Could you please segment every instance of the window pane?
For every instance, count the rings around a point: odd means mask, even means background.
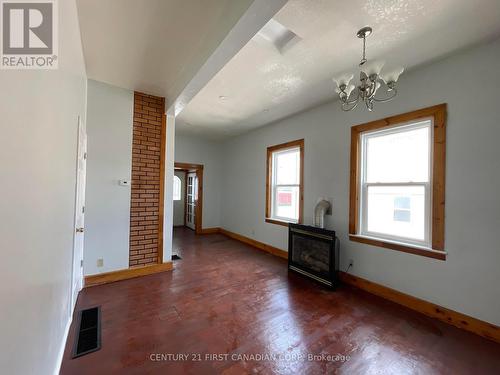
[[[400,197],[396,197],[394,200],[394,208],[397,209],[410,209],[411,201],[410,197],[404,196]]]
[[[173,200],[181,200],[181,181],[179,177],[174,175],[173,188]]]
[[[274,156],[276,179],[276,184],[281,185],[298,184],[300,183],[299,179],[300,173],[299,174],[300,166],[300,151],[301,150],[297,149],[280,152],[276,152]]]
[[[274,204],[274,216],[280,218],[284,218],[292,220],[298,220],[299,214],[299,189],[298,185],[293,187],[277,187],[275,191]]]
[[[388,235],[413,239],[422,241],[425,240],[425,186],[369,186],[367,193],[367,228],[368,232],[374,232]]]
[[[406,222],[410,222],[411,220],[411,210],[404,210],[394,209],[394,221]]]
[[[428,125],[422,128],[402,130],[396,133],[373,135],[366,135],[366,174],[367,182],[428,182],[429,174],[429,136],[431,121],[422,122]]]

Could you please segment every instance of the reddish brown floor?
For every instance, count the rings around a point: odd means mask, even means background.
[[[61,370],[62,374],[239,374],[245,373],[314,374],[338,373],[355,374],[500,374],[500,345],[419,314],[364,292],[345,286],[333,293],[298,275],[288,274],[286,261],[220,235],[194,236],[190,229],[175,229],[175,247],[182,259],[174,263],[174,271],[86,289],[80,293],[77,309],[98,305],[102,305],[102,350],[73,360],[70,355],[74,334],[72,325]],[[209,355],[226,355],[228,360],[210,360]],[[333,356],[310,359],[309,355],[329,355]],[[179,354],[188,355],[188,359],[179,358]]]

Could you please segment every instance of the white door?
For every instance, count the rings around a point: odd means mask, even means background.
[[[73,311],[79,291],[83,288],[83,256],[84,234],[85,197],[87,145],[87,136],[85,126],[80,117],[78,119],[77,170],[75,216],[74,248],[73,253],[72,292],[71,311]]]
[[[197,192],[197,177],[195,172],[188,172],[186,180],[186,187],[187,191],[186,193],[187,197],[186,206],[186,226],[194,230],[196,229],[196,214]]]

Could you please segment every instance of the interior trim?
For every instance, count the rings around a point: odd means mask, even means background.
[[[359,235],[355,235],[349,234],[349,239],[353,241],[374,246],[381,247],[388,249],[397,250],[403,252],[427,257],[440,260],[446,260],[447,253],[443,251],[439,250],[435,250],[425,249],[414,246],[378,239]]]
[[[431,221],[432,249],[443,252],[443,256],[430,256],[437,259],[445,260],[446,256],[444,252],[445,246],[445,195],[446,133],[447,103],[437,105],[351,127],[350,172],[349,223],[350,240],[419,255],[428,256],[429,252],[421,251],[410,246],[395,244],[380,239],[360,238],[355,236],[360,234],[360,220],[359,216],[360,204],[360,192],[361,178],[360,174],[361,152],[361,135],[366,132],[396,127],[405,123],[427,118],[433,118],[432,171],[432,205],[431,210],[432,216]]]
[[[164,218],[164,197],[165,191],[164,187],[165,165],[166,134],[166,129],[167,125],[165,112],[162,116],[161,134],[160,155],[160,189],[159,200],[158,223],[158,256],[157,263],[159,264],[163,263],[163,253],[164,247],[163,242],[164,232],[163,234]],[[166,99],[162,98],[163,103],[163,107],[165,107],[165,100]]]
[[[206,228],[202,229],[201,234],[215,234],[220,233],[221,228],[217,227],[214,227],[210,228]]]
[[[304,189],[304,139],[301,139],[292,141],[268,147],[267,149],[266,166],[266,197],[265,220],[266,222],[284,226],[288,226],[288,222],[275,219],[271,217],[272,181],[271,183],[272,175],[272,157],[274,152],[297,147],[300,149],[300,174],[299,197],[299,214],[298,223],[302,223],[303,219]]]
[[[260,250],[262,250],[276,256],[286,259],[288,259],[288,252],[272,246],[244,236],[227,230],[220,227],[220,233],[228,237],[239,241],[254,247]]]
[[[198,180],[198,187],[197,192],[198,200],[196,204],[195,211],[195,234],[203,234],[202,224],[203,218],[203,174],[204,166],[201,164],[184,163],[180,162],[174,162],[174,170],[182,170],[186,172],[186,177],[184,185],[185,191],[185,201],[184,224],[186,225],[187,200],[187,172],[195,172]]]
[[[268,223],[271,223],[283,226],[288,227],[289,223],[290,222],[284,221],[268,218],[267,218],[264,220]]]
[[[174,162],[174,168],[180,170],[185,170],[187,171],[199,169],[204,169],[204,166],[201,164],[188,163],[178,162]]]
[[[345,283],[406,307],[430,317],[434,318],[459,328],[473,333],[496,342],[500,343],[500,327],[492,324],[435,304],[364,279],[359,277],[339,271],[339,279]],[[220,233],[226,236],[252,246],[269,253],[287,259],[288,257],[288,252],[282,250],[224,229],[220,227]]]
[[[343,272],[339,272],[339,279],[343,282],[363,290],[406,307],[433,318],[437,319],[461,329],[471,332],[483,337],[494,341],[500,343],[500,327],[495,325],[452,310],[398,291],[353,275]]]
[[[84,287],[90,287],[114,282],[129,279],[153,274],[173,270],[173,262],[164,262],[166,263],[147,265],[148,266],[130,268],[121,270],[114,271],[98,274],[86,276],[84,282]]]

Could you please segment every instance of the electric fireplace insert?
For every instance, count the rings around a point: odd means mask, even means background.
[[[311,278],[334,289],[337,284],[338,258],[338,248],[336,238],[335,231],[328,230],[316,227],[299,224],[289,224],[289,252],[288,261],[289,269]]]

